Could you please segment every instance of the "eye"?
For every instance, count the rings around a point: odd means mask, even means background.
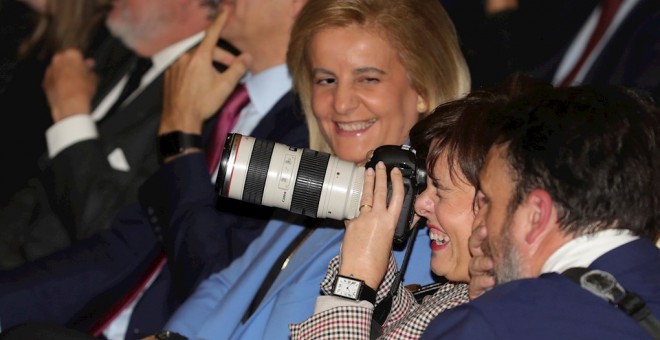
[[[319,78],[315,80],[315,84],[319,85],[323,85],[334,84],[336,81],[336,79],[329,77],[325,77],[327,78]]]
[[[376,83],[380,82],[380,79],[375,77],[365,77],[361,79],[362,82],[367,83]]]

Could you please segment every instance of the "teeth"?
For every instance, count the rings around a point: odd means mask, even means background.
[[[439,245],[443,245],[449,242],[449,238],[445,235],[436,234],[431,232],[430,235],[431,240],[435,242],[435,243]]]
[[[347,131],[357,131],[366,129],[375,123],[377,119],[374,118],[366,121],[350,123],[341,123],[337,122],[337,126],[342,130]]]

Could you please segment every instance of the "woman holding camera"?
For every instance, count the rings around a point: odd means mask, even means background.
[[[401,145],[408,141],[410,128],[439,104],[462,97],[469,91],[469,75],[450,19],[436,0],[308,0],[301,11],[293,28],[287,58],[287,63],[310,128],[310,148],[331,153],[341,159],[364,164],[368,152],[384,144]],[[344,232],[342,223],[326,223],[309,227],[272,220],[264,231],[232,265],[203,282],[166,325],[166,329],[194,338],[210,338],[281,339],[289,337],[288,325],[293,322],[301,322],[311,314],[327,264],[339,251]],[[424,276],[429,282],[431,273],[423,267],[408,271],[407,280],[414,282]],[[413,256],[421,259],[430,254],[428,247],[416,247]],[[282,265],[276,265],[278,257],[286,259]],[[270,286],[261,282],[273,282]]]
[[[330,262],[327,274],[321,285],[324,295],[318,298],[314,314],[304,322],[290,327],[293,339],[324,339],[339,334],[346,339],[368,339],[377,336],[388,339],[419,338],[430,321],[442,311],[468,302],[468,265],[470,258],[468,240],[475,215],[474,206],[475,188],[478,182],[478,172],[484,162],[490,143],[485,123],[487,112],[507,102],[506,96],[477,91],[465,98],[439,106],[433,113],[415,125],[411,132],[412,145],[422,152],[430,145],[427,161],[428,176],[426,189],[417,197],[414,207],[418,216],[425,217],[431,240],[431,271],[449,280],[419,304],[411,292],[399,285],[387,318],[383,324],[375,323],[374,303],[366,301],[353,301],[340,297],[342,280],[346,277],[364,282],[365,288],[375,291],[377,307],[389,293],[398,271],[397,266],[391,255],[393,232],[401,210],[403,183],[398,171],[392,171],[392,194],[389,207],[386,203],[387,189],[387,174],[381,166],[366,172],[360,215],[346,223],[346,230],[340,255]]]

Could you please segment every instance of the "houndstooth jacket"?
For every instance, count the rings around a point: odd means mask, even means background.
[[[422,304],[418,304],[412,294],[401,285],[398,289],[398,293],[393,302],[391,311],[382,328],[382,336],[378,339],[416,339],[420,337],[431,320],[443,311],[468,302],[468,285],[464,283],[456,283],[448,282],[440,287],[433,295],[425,297]],[[290,325],[291,339],[317,339],[321,340],[338,339],[370,339],[371,322],[374,309],[355,306],[340,306],[313,315],[303,322]],[[386,297],[398,271],[394,258],[390,257],[387,273],[377,292],[377,303]],[[330,263],[325,277],[321,284],[321,289],[326,296],[332,292],[332,286],[339,269],[339,257],[335,257]]]

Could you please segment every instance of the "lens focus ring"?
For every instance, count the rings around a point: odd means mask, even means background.
[[[316,218],[323,185],[324,178],[330,155],[325,153],[322,153],[307,149],[305,149],[302,154],[292,198],[290,211],[296,213]]]
[[[271,141],[257,139],[255,142],[250,160],[246,178],[242,200],[247,202],[261,205],[265,184],[267,177],[270,161],[275,143]]]

